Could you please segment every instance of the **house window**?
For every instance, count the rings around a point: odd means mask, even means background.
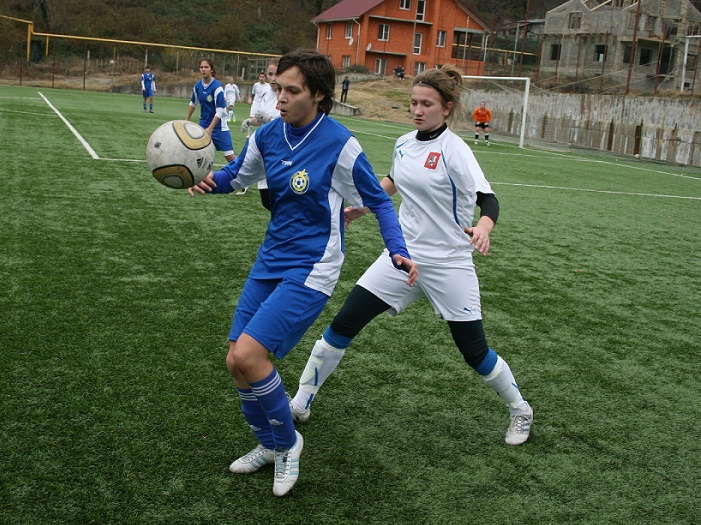
[[[414,76],[415,76],[421,73],[426,70],[426,63],[424,62],[417,62],[414,67]]]
[[[471,59],[470,55],[472,51],[474,33],[455,31],[454,33],[453,46],[451,56],[451,58],[464,60],[467,59]],[[479,48],[475,51],[479,52]]]
[[[641,48],[640,51],[640,55],[639,64],[642,65],[650,65],[652,62],[652,56],[653,54],[652,49],[648,48]]]
[[[425,0],[417,0],[417,5],[416,20],[419,21],[423,21],[425,16]]]
[[[347,39],[351,39],[352,38],[353,28],[353,22],[351,21],[347,21],[349,22],[346,22],[345,34],[345,38]]]
[[[643,28],[647,31],[654,31],[656,21],[656,17],[648,15],[645,22],[645,28]]]
[[[403,10],[407,10],[411,9],[411,0],[400,0],[400,9]]]
[[[631,55],[632,49],[630,45],[626,45],[625,47],[624,45],[623,62],[625,64],[630,64],[631,60]]]
[[[343,55],[342,58],[342,67],[344,70],[349,68],[350,66],[350,56],[348,55]]]
[[[375,59],[375,68],[374,72],[375,74],[384,75],[386,74],[387,60],[387,59],[382,58],[379,58]]]
[[[389,41],[390,26],[387,24],[380,24],[379,27],[378,36],[378,40],[383,41]]]
[[[327,23],[326,32],[326,38],[327,40],[331,40],[332,36],[332,25],[331,23]]]
[[[569,14],[569,18],[568,29],[577,30],[581,28],[582,14],[581,12],[574,12]]]
[[[436,47],[443,48],[446,46],[446,42],[447,32],[443,30],[439,30],[437,33]]]
[[[551,44],[550,51],[550,60],[551,60],[555,61],[560,60],[561,52],[561,45],[559,44]]]
[[[606,51],[607,53],[606,45],[595,45],[594,56],[594,62],[604,62],[606,57]]]
[[[415,33],[414,36],[413,53],[420,56],[421,52],[423,35],[422,33]]]

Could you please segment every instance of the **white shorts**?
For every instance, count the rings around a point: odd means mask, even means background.
[[[391,313],[396,315],[422,297],[426,297],[433,307],[436,314],[446,321],[472,321],[482,319],[478,278],[470,254],[466,256],[468,265],[464,268],[452,267],[440,267],[416,263],[419,273],[418,281],[412,288],[406,284],[407,273],[394,267],[386,249],[382,254],[366,271],[356,283],[369,291],[391,306]]]

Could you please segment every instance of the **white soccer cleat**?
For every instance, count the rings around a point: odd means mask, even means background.
[[[295,431],[296,437],[296,441],[293,447],[286,451],[274,451],[275,463],[275,474],[273,488],[273,492],[275,496],[284,496],[293,488],[296,483],[299,476],[299,459],[303,451],[304,441],[302,435],[297,431]]]
[[[245,455],[239,458],[230,465],[229,469],[232,473],[241,474],[252,473],[269,464],[275,463],[274,451],[265,447],[261,444],[260,444]]]
[[[245,195],[247,192],[247,188],[241,188],[234,193],[237,195]]]
[[[533,410],[528,404],[528,410],[525,412],[512,413],[510,425],[506,432],[505,439],[506,444],[511,445],[519,445],[524,443],[528,440],[533,420]]]
[[[299,410],[295,408],[292,397],[287,393],[286,393],[289,405],[293,420],[296,423],[304,423],[309,420],[310,414],[310,408],[303,410]]]
[[[478,141],[477,140],[473,143],[476,145],[478,145]]]

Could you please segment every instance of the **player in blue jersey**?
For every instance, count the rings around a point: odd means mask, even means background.
[[[196,107],[200,106],[200,114],[199,125],[203,127],[210,136],[217,150],[221,151],[228,162],[232,161],[235,157],[232,139],[229,131],[227,105],[222,84],[216,78],[216,69],[214,63],[209,59],[203,59],[200,63],[200,72],[202,77],[194,86],[186,117],[186,121],[190,119]]]
[[[143,99],[143,108],[144,112],[147,112],[147,100],[149,103],[149,112],[154,114],[153,107],[153,98],[156,92],[156,86],[155,77],[151,70],[150,65],[147,64],[141,77],[141,84]]]
[[[321,312],[337,283],[344,258],[343,215],[344,200],[356,206],[366,206],[376,214],[392,265],[405,269],[404,279],[408,287],[417,280],[417,271],[409,256],[392,202],[381,186],[357,140],[346,128],[328,116],[334,96],[335,71],[328,57],[314,51],[297,51],[281,57],[277,73],[277,91],[281,116],[255,131],[237,158],[221,170],[210,174],[198,185],[188,190],[190,194],[229,193],[267,177],[271,207],[271,216],[265,238],[239,298],[229,336],[229,349],[226,362],[242,402],[242,412],[259,443],[252,451],[233,462],[229,468],[233,473],[251,473],[272,462],[275,466],[273,493],[278,496],[288,493],[297,481],[304,438],[295,429],[284,386],[269,354],[281,359],[294,347]]]
[[[510,412],[510,423],[505,435],[505,443],[518,446],[528,439],[534,412],[522,396],[508,364],[488,346],[482,322],[479,285],[472,257],[474,250],[486,256],[490,245],[490,235],[499,215],[499,204],[473,153],[463,140],[449,129],[447,123],[454,114],[458,116],[462,81],[461,73],[457,68],[447,65],[440,69],[427,70],[414,78],[410,99],[410,109],[416,130],[397,139],[390,175],[380,182],[389,195],[399,193],[403,199],[398,213],[407,245],[420,273],[418,285],[408,289],[383,255],[364,273],[323,335],[316,343],[300,379],[299,390],[291,402],[294,419],[301,422],[309,418],[309,406],[321,386],[337,366],[354,337],[374,318],[385,311],[395,315],[425,296],[439,317],[446,321],[454,341],[464,359],[503,400]],[[345,216],[347,223],[364,214],[367,210],[348,209]],[[480,220],[473,221],[476,206],[480,208]]]

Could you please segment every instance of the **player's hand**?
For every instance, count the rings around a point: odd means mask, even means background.
[[[473,227],[465,228],[464,232],[471,238],[470,242],[481,255],[486,256],[489,250],[490,246],[489,232],[487,228],[478,224]]]
[[[398,254],[395,254],[393,259],[395,266],[400,268],[408,273],[408,278],[406,282],[409,286],[413,286],[416,282],[418,278],[418,270],[416,264],[410,259],[404,257]]]
[[[344,224],[346,229],[349,228],[351,222],[365,215],[369,211],[369,207],[360,207],[356,208],[349,206],[344,209]]]
[[[213,172],[209,172],[207,176],[201,182],[196,185],[191,187],[187,190],[190,196],[194,198],[195,193],[199,193],[203,195],[209,192],[211,193],[217,186],[214,181],[214,177]]]

